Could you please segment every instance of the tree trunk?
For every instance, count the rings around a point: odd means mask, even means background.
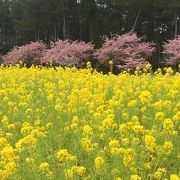
[[[65,7],[65,0],[63,0],[63,39],[65,40],[67,38],[66,33],[66,20]]]
[[[174,12],[174,29],[175,27],[174,31],[174,35],[177,36],[178,32],[178,11],[175,7]]]
[[[133,27],[131,31],[134,32],[136,27],[137,22],[139,18],[140,12],[141,14],[142,7],[143,6],[141,6],[136,17]]]
[[[54,23],[54,39],[56,42],[57,38],[57,34],[55,22]]]

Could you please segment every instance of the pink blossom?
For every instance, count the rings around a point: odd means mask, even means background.
[[[63,40],[59,40],[55,42],[56,43],[51,42],[51,48],[46,51],[41,61],[42,64],[50,62],[57,65],[72,67],[73,66],[79,67],[83,67],[86,63],[90,56],[93,50],[93,45],[90,43],[81,42],[75,41],[74,42],[69,40],[61,41]]]
[[[154,49],[152,46],[154,44],[150,43],[146,43],[141,41],[141,37],[139,39],[135,33],[126,33],[128,34],[121,35],[117,35],[111,38],[105,37],[105,40],[103,46],[95,52],[95,55],[100,62],[103,63],[108,63],[109,60],[113,60],[115,65],[119,67],[124,69],[131,68],[138,66],[140,67],[144,67],[147,63],[148,58],[151,56]]]
[[[29,44],[23,46],[17,47],[16,47],[10,51],[7,55],[5,55],[3,59],[4,59],[5,64],[16,64],[20,61],[29,65],[34,64],[39,64],[41,57],[42,59],[43,53],[44,53],[46,49],[46,45],[42,42],[41,41],[37,42],[32,42]]]
[[[164,52],[168,57],[166,60],[166,64],[173,65],[179,64],[180,62],[180,36],[177,36],[175,39],[171,40],[170,40],[166,43],[165,43],[163,47],[164,49],[163,53]]]

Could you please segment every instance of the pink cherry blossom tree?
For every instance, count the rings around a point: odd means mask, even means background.
[[[59,40],[55,42],[51,42],[51,48],[46,51],[41,61],[42,64],[50,62],[52,62],[52,64],[59,65],[64,67],[66,66],[70,67],[74,66],[79,67],[84,67],[86,64],[92,53],[93,49],[94,46],[90,43],[80,42],[76,41],[64,40],[66,41]]]
[[[175,39],[171,40],[170,40],[166,43],[165,43],[163,47],[164,49],[163,53],[167,55],[166,64],[169,65],[175,65],[180,64],[180,36],[177,36]]]
[[[33,64],[39,64],[42,57],[43,57],[43,53],[44,53],[46,49],[46,45],[42,42],[40,41],[38,42],[32,42],[29,44],[23,45],[25,46],[16,47],[13,49],[3,57],[4,61],[4,63],[8,65],[9,64],[16,64],[20,61],[21,61],[29,66]]]
[[[131,32],[123,35],[117,35],[113,37],[107,38],[109,37],[105,37],[104,43],[102,47],[95,52],[95,55],[100,62],[101,63],[107,64],[110,60],[113,60],[114,65],[116,65],[121,69],[133,68],[137,66],[142,67],[144,67],[147,63],[148,58],[153,54],[151,53],[155,50],[152,43],[148,43],[142,42],[142,39],[137,37],[138,36],[134,33]]]

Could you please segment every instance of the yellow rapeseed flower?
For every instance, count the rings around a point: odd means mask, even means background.
[[[105,159],[104,161],[103,157],[99,156],[100,157],[96,157],[95,160],[95,166],[97,170],[98,168],[98,170],[103,168],[105,164]]]
[[[40,172],[41,171],[45,171],[49,170],[49,164],[46,162],[44,162],[40,164],[39,167]]]

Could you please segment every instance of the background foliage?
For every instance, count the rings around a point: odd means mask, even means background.
[[[99,48],[102,40],[101,36],[113,34],[123,34],[133,30],[146,41],[153,41],[157,43],[157,52],[154,56],[151,63],[155,66],[159,66],[164,56],[160,53],[162,50],[163,42],[172,38],[176,35],[180,33],[180,28],[178,28],[180,24],[179,15],[180,5],[178,0],[50,0],[0,0],[0,53],[3,54],[7,52],[15,46],[18,46],[26,44],[32,41],[43,40],[44,42],[55,41],[59,39],[64,39],[79,40],[87,42],[92,41]]]

